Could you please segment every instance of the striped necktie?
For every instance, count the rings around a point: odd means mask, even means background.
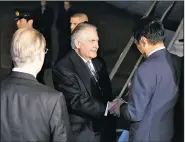
[[[98,78],[96,72],[92,66],[91,65],[90,61],[87,61],[86,64],[88,67],[91,73],[96,81],[97,82],[98,82]]]

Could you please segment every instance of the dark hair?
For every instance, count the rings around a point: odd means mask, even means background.
[[[133,30],[134,37],[137,42],[141,39],[142,36],[146,37],[152,44],[154,44],[160,41],[164,41],[164,29],[163,25],[160,20],[155,17],[153,18],[149,17],[145,17],[140,20],[140,21],[136,23],[136,25]]]

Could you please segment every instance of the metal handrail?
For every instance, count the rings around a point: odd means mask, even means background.
[[[183,17],[176,31],[174,36],[168,45],[167,50],[171,51],[170,50],[174,42],[179,34],[179,33],[182,29],[183,25],[183,21],[184,19]]]
[[[3,44],[3,41],[4,35],[2,31],[1,34],[1,49],[0,47],[1,50],[0,51],[2,52],[4,42]]]
[[[119,95],[120,98],[127,87],[129,82],[130,82],[131,79],[134,74],[135,71],[138,67],[140,63],[143,58],[143,55],[141,55],[138,60],[135,66],[134,67],[134,68],[131,73],[129,77],[123,87]]]
[[[124,59],[130,48],[133,43],[134,39],[133,36],[132,36],[129,41],[127,45],[122,52],[119,57],[116,63],[111,72],[109,76],[110,78],[110,80],[112,80],[114,76],[121,64]],[[142,18],[143,18],[149,15],[152,10],[154,7],[156,3],[156,2],[155,0],[147,11]]]
[[[131,73],[129,77],[123,87],[119,95],[119,97],[121,97],[123,93],[128,85],[128,84],[133,76],[134,74],[134,73],[138,67],[138,66],[142,60],[142,58],[145,56],[141,55],[140,56],[137,62],[136,61],[136,66],[135,64],[134,68]],[[165,11],[161,17],[160,20],[162,22],[167,14],[173,6],[174,5],[174,1]]]

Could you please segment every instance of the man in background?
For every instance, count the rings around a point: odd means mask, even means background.
[[[66,142],[70,141],[70,129],[67,110],[63,94],[44,85],[39,83],[36,79],[36,76],[41,69],[43,64],[45,55],[47,51],[46,46],[45,40],[42,34],[32,28],[21,28],[15,32],[12,40],[11,47],[11,55],[14,65],[11,74],[5,79],[1,81],[1,141],[7,142],[14,141],[36,141],[53,142],[57,141]]]
[[[33,26],[33,18],[30,11],[29,11],[25,9],[16,9],[15,12],[15,16],[14,21],[15,19],[17,29],[24,28],[32,28]],[[12,67],[10,68],[13,68],[14,64],[13,66],[13,61],[12,63]]]
[[[58,16],[56,24],[56,28],[58,29],[58,42],[59,48],[57,60],[61,59],[62,58],[69,52],[70,48],[70,34],[71,36],[70,29],[70,17],[75,13],[73,9],[72,8],[71,2],[66,0],[67,1],[61,1],[59,4],[58,12]]]
[[[33,26],[33,18],[31,14],[32,13],[27,10],[22,9],[18,9],[16,10],[15,11],[15,17],[16,25],[18,29],[23,28],[32,28]]]
[[[46,40],[46,46],[48,49],[48,53],[46,55],[45,59],[44,64],[40,72],[39,73],[37,78],[39,82],[45,84],[44,79],[44,73],[47,68],[51,68],[52,66],[52,40],[51,36],[52,26],[54,18],[54,14],[52,9],[51,8],[47,6],[47,2],[44,0],[42,0],[40,3],[40,7],[34,10],[33,15],[33,21],[34,19],[33,27],[39,31],[41,33],[42,33]]]
[[[70,19],[70,25],[71,33],[72,33],[76,26],[80,23],[84,22],[88,22],[88,16],[84,13],[77,13],[73,15],[72,15]]]

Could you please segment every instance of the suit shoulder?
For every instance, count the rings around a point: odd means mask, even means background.
[[[153,64],[155,63],[150,60],[147,61],[144,61],[143,63],[139,65],[138,70],[137,68],[136,73],[142,76],[153,76],[154,75],[152,70],[153,70],[155,65]]]
[[[55,65],[52,71],[52,74],[59,75],[67,76],[71,76],[75,71],[74,66],[69,56],[65,56],[65,57],[58,61]]]
[[[38,89],[43,92],[48,92],[49,96],[51,94],[60,95],[58,94],[62,93],[48,86],[44,85],[40,83],[39,84]]]
[[[54,65],[54,69],[62,70],[65,69],[70,69],[72,67],[72,63],[70,58],[68,54],[65,56],[65,57],[56,62],[55,67]]]
[[[11,81],[13,80],[10,78],[6,78],[5,80],[1,81],[1,89],[2,93],[5,93],[5,95],[8,90],[16,90],[17,92],[17,94],[23,94],[31,96],[32,98],[36,98],[40,97],[45,100],[45,99],[50,100],[57,100],[57,99],[62,93],[48,86],[47,86],[35,81],[26,80],[26,81],[19,79]],[[16,92],[14,91],[10,92],[13,94]]]

